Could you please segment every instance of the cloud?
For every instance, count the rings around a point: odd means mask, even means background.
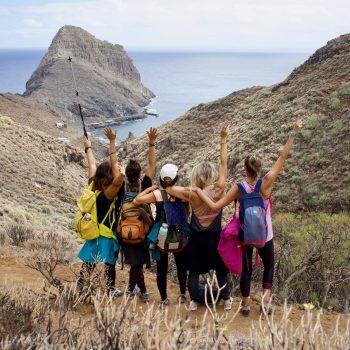
[[[59,28],[66,24],[80,26],[99,38],[131,48],[166,49],[172,48],[195,49],[241,49],[316,48],[324,44],[327,40],[349,31],[348,13],[350,12],[350,2],[346,0],[279,0],[129,0],[76,0],[67,2],[67,0],[26,0],[28,1],[16,0],[2,7],[1,12],[7,10],[8,14],[0,24],[0,43],[18,40],[17,47],[21,46],[21,37],[9,37],[4,34],[9,31],[14,32],[20,30],[24,25],[33,29],[41,27],[45,31],[35,31],[26,43],[33,46],[47,47]]]
[[[40,28],[44,25],[42,23],[34,19],[30,18],[31,19],[25,19],[24,18],[23,23],[32,28]]]

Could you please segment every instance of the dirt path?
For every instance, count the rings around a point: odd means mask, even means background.
[[[40,273],[25,266],[16,257],[0,254],[0,284],[8,286],[18,285],[26,285],[35,290],[41,290],[43,285],[43,278]],[[231,335],[246,337],[249,333],[252,323],[258,324],[259,316],[259,308],[260,306],[258,302],[252,302],[252,308],[250,317],[244,317],[239,314],[237,316],[227,328]],[[333,313],[325,313],[321,318],[323,328],[328,332],[333,332],[338,316],[340,319],[340,330],[345,330],[347,321],[350,319],[350,315],[340,315]],[[146,285],[150,294],[150,303],[159,304],[160,301],[156,283],[156,276],[152,273],[145,271],[145,277]],[[168,283],[168,294],[170,301],[168,309],[170,315],[175,312],[175,309],[178,304],[179,290],[178,285],[170,281]],[[62,265],[57,268],[57,277],[67,281],[74,281],[75,277],[74,272],[79,270],[79,263],[72,266],[66,266]],[[128,278],[128,268],[121,270],[121,266],[117,266],[117,287],[123,289],[127,286]],[[298,305],[294,305],[290,317],[291,322],[295,325],[299,324],[301,317],[307,314]],[[206,310],[206,306],[200,306],[196,312],[190,312],[190,317],[192,326],[201,322]],[[222,303],[219,304],[218,308],[220,315],[227,314],[226,320],[229,320],[237,309],[239,304],[239,299],[235,298],[233,308],[230,312],[224,312]],[[283,306],[276,304],[276,320],[281,316]],[[185,305],[180,305],[180,313],[189,313]],[[145,309],[146,305],[138,300],[138,308]]]

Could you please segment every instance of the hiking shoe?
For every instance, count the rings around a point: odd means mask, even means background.
[[[111,295],[114,297],[121,297],[124,293],[123,291],[117,288],[115,288],[111,291]]]
[[[196,302],[192,300],[190,301],[189,310],[192,311],[196,311],[198,309],[198,305],[197,302]]]
[[[179,300],[181,304],[182,304],[186,302],[186,294],[180,294]]]
[[[135,295],[136,294],[135,289],[131,291],[129,289],[126,293],[126,298],[128,299],[132,299]]]
[[[170,303],[169,299],[167,298],[161,301],[161,307],[164,307],[169,305]]]
[[[242,303],[240,310],[240,312],[243,316],[248,317],[250,313],[250,306],[248,305],[243,305]]]
[[[141,301],[146,303],[147,302],[149,301],[149,295],[147,291],[144,293],[140,293],[140,299]]]
[[[232,308],[232,302],[233,300],[231,296],[230,298],[224,301],[224,310],[226,311],[230,311]]]

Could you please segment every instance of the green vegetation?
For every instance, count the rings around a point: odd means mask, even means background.
[[[337,92],[333,92],[330,96],[328,103],[329,110],[330,109],[334,111],[340,111],[341,109],[341,103]]]

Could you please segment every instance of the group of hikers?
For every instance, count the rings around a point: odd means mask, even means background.
[[[170,305],[167,290],[168,256],[172,252],[175,262],[180,290],[178,302],[186,304],[186,287],[190,297],[189,310],[194,311],[198,308],[200,275],[215,271],[225,311],[232,309],[232,300],[229,289],[228,276],[229,270],[218,250],[222,228],[222,209],[232,203],[240,204],[238,237],[241,243],[242,254],[237,257],[241,265],[240,278],[240,287],[242,298],[240,312],[247,317],[250,312],[250,294],[253,263],[253,250],[255,246],[263,264],[263,301],[270,302],[274,270],[274,245],[271,218],[272,203],[270,198],[273,185],[283,167],[294,140],[303,123],[299,118],[295,123],[286,143],[274,165],[264,176],[260,177],[262,162],[258,157],[252,154],[247,156],[244,161],[245,180],[235,184],[225,193],[228,172],[227,161],[228,123],[223,124],[220,134],[220,165],[218,170],[211,162],[202,162],[194,166],[191,173],[189,188],[177,185],[179,169],[175,164],[164,164],[160,170],[158,187],[153,185],[156,169],[155,147],[158,134],[157,129],[152,128],[147,132],[149,145],[148,164],[142,177],[140,162],[130,159],[124,170],[118,159],[116,148],[116,134],[108,127],[104,131],[109,141],[109,159],[97,166],[94,156],[90,139],[84,136],[85,152],[87,156],[89,185],[78,202],[80,210],[76,225],[77,233],[86,240],[78,255],[83,262],[77,287],[82,287],[98,262],[105,263],[107,289],[114,296],[122,296],[124,292],[115,287],[116,273],[115,267],[120,250],[124,262],[130,266],[128,287],[125,293],[128,299],[138,294],[142,301],[147,302],[149,298],[144,276],[144,265],[150,267],[152,257],[157,266],[157,284],[162,306]],[[249,226],[260,235],[256,243],[252,237],[247,238]],[[155,218],[150,209],[150,203],[155,203]],[[274,312],[272,305],[267,312]],[[89,208],[83,208],[89,202]]]

